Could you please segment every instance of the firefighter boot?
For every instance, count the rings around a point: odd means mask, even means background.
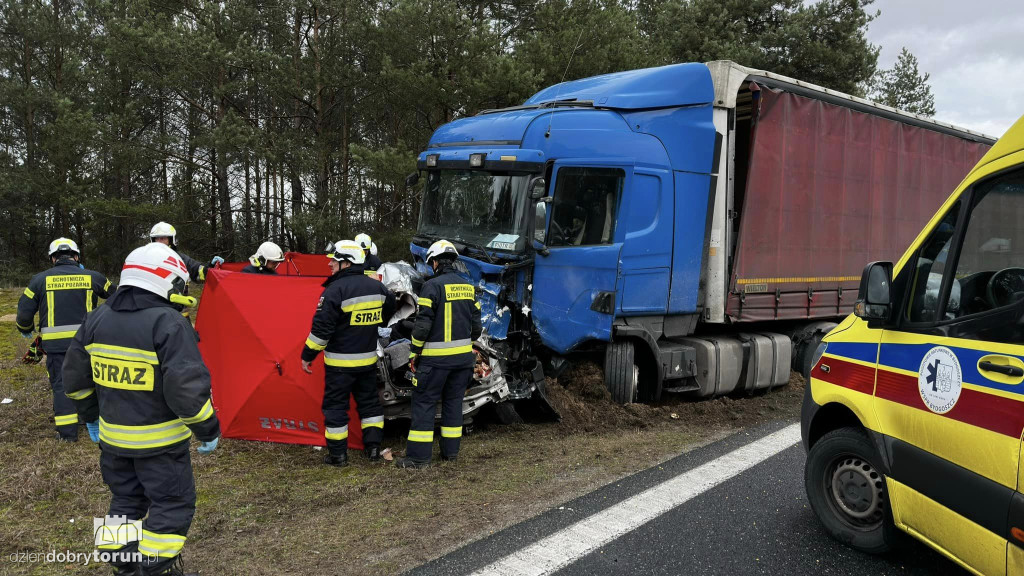
[[[409,457],[404,457],[395,461],[395,467],[405,469],[422,469],[430,467],[430,461],[421,461],[415,460]]]
[[[198,572],[185,572],[183,560],[180,555],[175,558],[173,563],[152,576],[199,576]]]
[[[142,576],[141,566],[137,564],[122,566],[115,566],[113,570],[113,576]]]
[[[379,444],[368,444],[365,448],[365,454],[368,459],[372,462],[376,462],[381,460],[381,452]]]
[[[347,450],[336,454],[327,453],[324,458],[324,463],[331,466],[340,467],[348,466]]]

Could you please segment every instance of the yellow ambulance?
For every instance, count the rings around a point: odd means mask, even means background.
[[[915,536],[972,573],[988,575],[1024,575],[1024,469],[1021,465],[1024,424],[1024,117],[999,140],[957,188],[897,263],[875,262],[865,267],[855,312],[824,338],[816,351],[802,409],[802,435],[807,454],[804,483],[811,506],[826,529],[837,539],[865,552],[885,552],[897,542],[899,529]]]

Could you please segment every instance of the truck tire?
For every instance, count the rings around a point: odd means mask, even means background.
[[[810,373],[813,368],[812,362],[816,349],[821,343],[825,335],[823,332],[816,332],[815,334],[802,343],[800,357],[800,372],[806,382],[809,382],[810,377]]]
[[[606,347],[604,370],[604,377],[606,386],[610,393],[613,401],[620,404],[628,404],[634,401],[637,391],[638,369],[635,363],[635,356],[634,343],[627,341],[609,343]]]
[[[867,553],[878,554],[888,551],[896,545],[898,533],[892,519],[886,484],[876,449],[865,432],[856,428],[842,428],[828,433],[812,446],[808,454],[805,469],[805,487],[811,507],[830,535],[840,542]]]

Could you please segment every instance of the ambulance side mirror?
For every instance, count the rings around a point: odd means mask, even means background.
[[[891,262],[872,262],[866,266],[862,274],[858,297],[853,311],[857,317],[867,320],[870,327],[877,327],[889,320],[892,308],[891,295],[891,287],[893,266]]]

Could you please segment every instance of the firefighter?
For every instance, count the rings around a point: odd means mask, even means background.
[[[240,271],[245,273],[262,274],[272,274],[276,275],[276,271],[279,266],[284,260],[284,255],[282,249],[275,243],[267,241],[261,244],[254,255],[249,258],[249,264]]]
[[[365,260],[363,267],[365,274],[372,277],[376,277],[376,273],[382,265],[382,262],[376,254],[373,243],[370,236],[364,233],[355,236],[355,242],[359,244],[363,251]]]
[[[107,298],[112,291],[112,284],[101,273],[86,269],[79,263],[80,253],[76,242],[66,238],[59,238],[50,243],[49,252],[52,267],[32,278],[19,301],[16,318],[16,326],[25,338],[31,337],[34,326],[34,315],[39,312],[39,338],[42,350],[46,355],[46,365],[53,396],[53,410],[58,439],[75,443],[78,438],[78,417],[73,404],[65,395],[62,366],[68,346],[87,314],[97,306],[99,298]],[[98,426],[92,419],[85,421],[91,436],[97,442]]]
[[[412,402],[412,418],[405,457],[395,462],[399,468],[427,468],[431,462],[436,406],[440,399],[442,403],[440,454],[442,460],[453,461],[457,459],[462,433],[462,404],[465,392],[473,376],[475,357],[472,344],[482,332],[480,306],[476,301],[474,287],[455,271],[454,265],[459,253],[448,240],[439,240],[430,246],[425,259],[434,271],[434,276],[423,284],[418,301],[418,312],[412,333],[410,369],[415,375]]]
[[[224,259],[219,256],[214,256],[209,265],[204,265],[184,254],[178,253],[179,258],[185,263],[191,280],[196,281],[205,282],[206,273],[208,269],[223,263]],[[152,227],[150,234],[150,241],[165,244],[173,250],[177,252],[176,233],[176,229],[171,225],[165,222],[159,222]]]
[[[383,436],[383,410],[378,397],[376,374],[378,327],[385,326],[395,310],[395,297],[382,283],[363,274],[364,250],[355,241],[345,240],[328,246],[332,275],[325,283],[301,357],[303,371],[312,373],[311,364],[322,349],[325,356],[325,390],[322,407],[325,420],[325,434],[328,450],[324,463],[339,467],[347,465],[348,410],[350,393],[354,395],[360,417],[366,456],[372,461],[380,461],[380,446]]]
[[[221,429],[211,401],[210,375],[199,352],[195,330],[179,312],[186,305],[195,306],[195,299],[183,295],[189,279],[186,265],[173,250],[161,243],[150,243],[131,252],[123,265],[120,288],[103,306],[90,315],[70,345],[65,362],[66,394],[74,400],[79,414],[90,421],[98,418],[102,477],[112,493],[109,516],[124,516],[128,521],[119,537],[98,548],[112,554],[115,575],[182,575],[180,555],[194,514],[196,495],[188,444],[193,433],[201,443],[198,450],[203,455],[216,449]],[[136,551],[142,555],[142,566],[129,562]]]

